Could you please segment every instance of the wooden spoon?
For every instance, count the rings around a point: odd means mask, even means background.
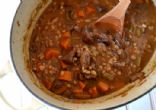
[[[125,16],[126,11],[131,2],[130,0],[119,0],[119,3],[110,11],[97,20],[94,24],[96,26],[102,29],[103,28],[112,29],[118,32],[121,32],[122,34],[124,22]]]

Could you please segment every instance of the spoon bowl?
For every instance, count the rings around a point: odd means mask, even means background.
[[[111,10],[96,21],[95,21],[94,25],[97,27],[101,28],[105,28],[117,31],[117,32],[121,32],[122,34],[124,22],[125,16],[125,14],[131,2],[130,0],[119,0],[119,3]]]

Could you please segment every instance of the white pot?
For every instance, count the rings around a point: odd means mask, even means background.
[[[49,105],[61,108],[70,109],[79,109],[83,110],[88,109],[88,110],[97,109],[108,109],[120,106],[124,104],[126,104],[140,97],[146,93],[153,88],[156,84],[156,50],[154,53],[146,67],[145,67],[143,71],[145,72],[147,76],[144,80],[135,82],[126,86],[125,88],[109,95],[101,97],[96,99],[86,100],[71,100],[60,97],[53,94],[49,94],[47,91],[45,92],[41,89],[42,87],[38,85],[40,84],[35,84],[37,81],[32,75],[30,71],[27,68],[26,62],[29,58],[28,53],[28,44],[32,30],[32,28],[34,25],[37,19],[41,13],[45,8],[52,0],[23,0],[20,4],[17,10],[12,27],[10,42],[10,46],[11,56],[14,67],[15,70],[20,79],[29,91],[35,96],[44,102],[49,104]]]

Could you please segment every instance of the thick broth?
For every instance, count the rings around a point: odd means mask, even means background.
[[[113,92],[138,79],[144,78],[144,73],[141,71],[146,64],[150,58],[154,50],[156,41],[155,34],[156,36],[156,12],[155,8],[153,4],[150,0],[133,0],[126,14],[124,30],[123,34],[115,32],[107,31],[103,31],[95,29],[89,25],[91,22],[95,21],[104,14],[114,7],[118,2],[118,0],[54,0],[42,14],[37,22],[32,34],[29,50],[30,58],[30,63],[33,74],[35,74],[39,80],[48,90],[57,94],[68,98],[77,99],[86,99],[99,97]]]

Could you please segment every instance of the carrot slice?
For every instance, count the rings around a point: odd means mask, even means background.
[[[95,86],[89,89],[90,96],[91,95],[93,97],[97,97],[98,95],[97,87]]]
[[[55,58],[59,56],[60,54],[59,50],[54,48],[49,48],[45,51],[44,56],[46,60],[48,60],[52,58]]]
[[[86,8],[86,12],[87,14],[91,14],[96,12],[95,8],[88,6]]]
[[[60,75],[58,79],[66,81],[72,81],[72,73],[69,71],[61,71]]]
[[[100,81],[98,82],[98,86],[101,91],[101,92],[105,92],[109,90],[109,85],[104,82]]]
[[[77,13],[77,16],[80,17],[85,17],[85,14],[83,10],[79,10]]]
[[[68,37],[62,37],[60,43],[61,47],[65,49],[68,49],[70,46],[70,38]]]
[[[69,66],[66,64],[65,64],[62,60],[60,63],[62,68],[65,69]]]
[[[83,89],[85,88],[86,84],[80,81],[78,83],[80,88]]]
[[[56,90],[55,93],[58,94],[62,94],[66,89],[67,91],[67,87],[66,86],[62,86],[62,87]]]

